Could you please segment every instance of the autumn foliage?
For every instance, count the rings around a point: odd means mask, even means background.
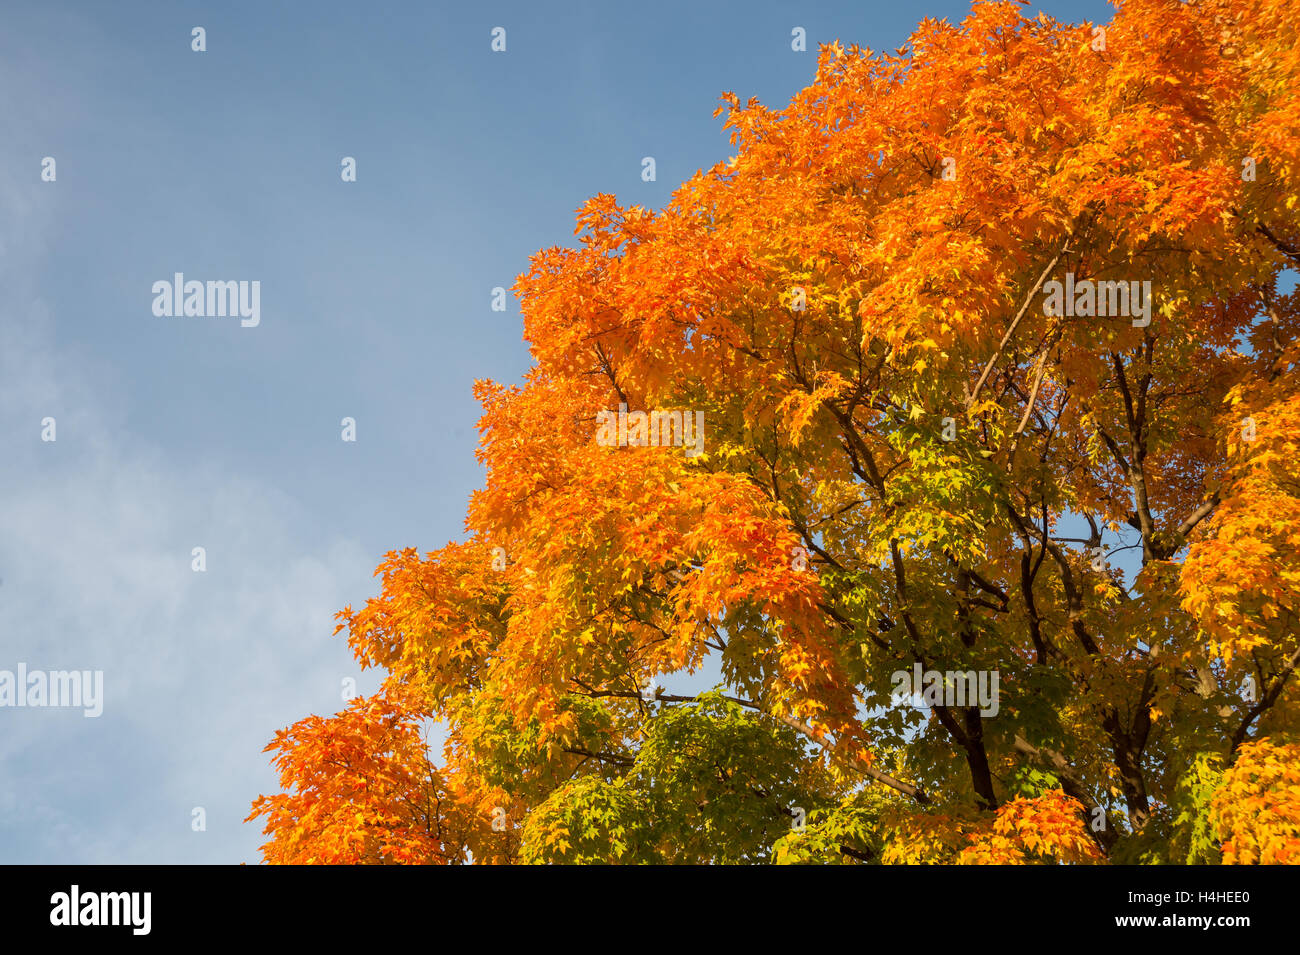
[[[720,111],[737,155],[689,179],[658,212],[596,196],[577,213],[577,247],[540,250],[516,285],[535,364],[520,387],[478,382],[485,486],[472,496],[465,539],[421,556],[412,548],[387,555],[379,596],[339,615],[357,659],[388,674],[381,694],[281,731],[271,745],[284,793],[258,800],[269,862],[840,862],[895,863],[1296,862],[1300,841],[1300,698],[1300,302],[1283,274],[1300,263],[1300,12],[1291,0],[1131,0],[1099,28],[1027,17],[1018,3],[979,3],[959,26],[927,19],[898,52],[824,46],[813,82],[780,111],[726,94]],[[891,673],[924,670],[999,674],[997,713],[947,697],[921,709],[891,697]],[[703,454],[662,441],[598,441],[600,414],[622,408],[703,413]],[[1044,308],[1047,285],[1070,280],[1151,283],[1149,321],[1097,307]],[[655,677],[709,667],[723,683],[698,697],[652,690]],[[440,723],[447,742],[432,754],[420,736],[426,720]]]

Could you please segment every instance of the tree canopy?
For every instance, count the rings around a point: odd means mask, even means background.
[[[271,744],[284,792],[257,800],[268,862],[1300,863],[1300,375],[1300,301],[1284,273],[1300,264],[1300,14],[1291,0],[1126,0],[1104,26],[1064,24],[1009,2],[977,3],[959,26],[927,18],[897,52],[824,45],[813,82],[780,111],[725,93],[719,109],[736,155],[685,181],[659,212],[597,194],[578,211],[575,247],[540,250],[516,285],[534,365],[520,386],[477,382],[485,484],[470,500],[464,539],[423,555],[410,548],[386,555],[380,595],[338,616],[358,661],[388,673],[380,694],[281,731]],[[707,667],[723,675],[718,688],[692,697],[653,688],[656,677]],[[949,676],[919,707],[898,690],[900,673]],[[995,676],[996,703],[951,692],[954,678]],[[447,732],[442,753],[430,753],[420,734],[431,718]],[[700,454],[677,439],[693,420]]]

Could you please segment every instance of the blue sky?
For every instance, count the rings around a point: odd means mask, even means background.
[[[490,310],[491,288],[512,285],[535,249],[572,242],[573,212],[592,193],[659,208],[678,182],[730,154],[713,109],[724,89],[779,107],[813,78],[818,42],[895,48],[923,16],[962,18],[967,3],[919,3],[387,4],[251,2],[8,2],[0,40],[0,550],[0,668],[103,669],[104,715],[88,720],[77,710],[0,708],[0,863],[256,862],[260,827],[241,823],[252,798],[277,786],[262,748],[278,727],[341,707],[341,680],[353,676],[364,693],[378,682],[358,671],[331,617],[377,591],[371,572],[388,549],[432,549],[461,536],[466,498],[483,477],[474,457],[474,378],[516,382],[530,363],[513,297],[505,314]],[[151,285],[180,271],[190,279],[261,281],[261,320],[154,317]],[[1067,21],[1110,19],[1105,3],[1073,2],[1034,6]],[[790,50],[792,27],[807,29],[809,52]],[[340,180],[341,157],[356,157],[357,182]],[[656,157],[657,182],[641,181],[641,157]],[[39,440],[44,417],[57,419],[57,442]],[[342,417],[357,420],[356,443],[340,440]],[[207,549],[207,572],[191,572],[194,546]],[[506,28],[506,53],[490,51],[494,26]],[[206,53],[190,50],[194,26],[206,29]],[[45,156],[57,161],[55,182],[40,180]],[[192,808],[206,810],[206,831],[191,830]]]

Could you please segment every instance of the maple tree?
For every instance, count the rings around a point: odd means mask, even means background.
[[[520,387],[478,382],[485,485],[470,500],[466,539],[421,556],[412,548],[386,556],[380,595],[339,615],[358,660],[388,672],[382,691],[332,718],[303,720],[272,741],[285,793],[259,799],[268,862],[1217,862],[1295,861],[1300,843],[1296,668],[1300,652],[1300,303],[1281,281],[1300,261],[1300,14],[1288,0],[1127,0],[1102,29],[1025,16],[1019,3],[977,3],[961,25],[926,19],[895,54],[825,45],[814,82],[781,111],[723,96],[736,156],[688,179],[658,213],[596,195],[577,214],[578,247],[541,250],[516,285],[535,364]],[[669,442],[595,440],[600,413],[620,408],[703,412],[705,453],[691,456]],[[922,709],[891,699],[890,674],[918,666],[932,672],[997,672],[997,715],[945,697]],[[1070,274],[1072,282],[1150,282],[1146,320],[1090,308],[1045,308],[1046,286]],[[656,676],[716,666],[723,684],[695,697],[648,689]],[[419,740],[424,720],[441,721],[447,740],[436,759]],[[1107,553],[1131,551],[1131,574]]]

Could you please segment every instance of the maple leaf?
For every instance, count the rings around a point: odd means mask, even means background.
[[[725,93],[718,108],[736,156],[692,177],[656,212],[597,194],[576,213],[574,248],[540,250],[515,285],[534,364],[517,386],[476,382],[483,485],[470,498],[463,542],[385,555],[379,595],[337,618],[359,663],[387,672],[381,695],[280,731],[270,744],[285,792],[258,799],[270,862],[705,862],[1040,863],[1296,861],[1295,736],[1300,720],[1300,297],[1280,282],[1300,249],[1300,23],[1289,0],[1126,1],[1107,25],[1105,55],[1091,48],[1091,31],[1003,2],[978,3],[960,24],[927,19],[895,56],[832,43],[822,49],[814,82],[778,111]],[[644,693],[651,680],[711,666],[723,675],[714,694]],[[418,725],[439,719],[447,742],[436,759],[419,744]]]

